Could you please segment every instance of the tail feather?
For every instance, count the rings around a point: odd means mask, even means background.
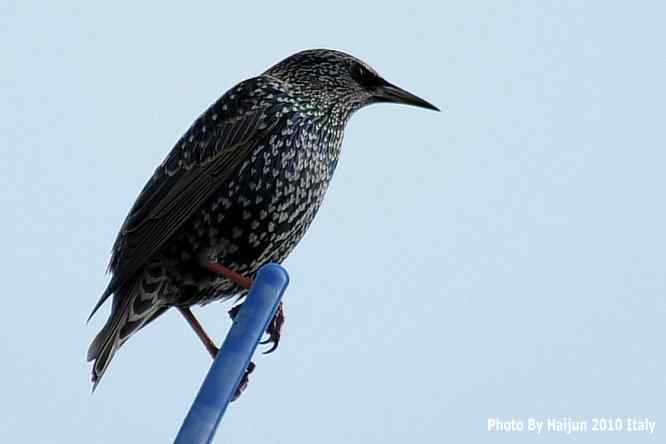
[[[157,298],[157,291],[146,292],[140,282],[128,291],[119,290],[114,296],[112,311],[106,323],[93,340],[88,350],[87,357],[88,362],[93,361],[92,372],[93,391],[94,391],[115,353],[124,343],[133,334],[163,313],[169,307],[159,302]]]
[[[87,361],[94,361],[92,372],[93,391],[94,391],[102,376],[106,370],[115,352],[121,345],[119,335],[120,331],[126,322],[127,316],[126,310],[115,309],[104,326],[94,339],[89,347],[87,355]]]

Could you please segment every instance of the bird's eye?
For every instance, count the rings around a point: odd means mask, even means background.
[[[353,78],[358,82],[362,84],[367,83],[370,74],[367,69],[365,69],[362,65],[358,63],[354,63],[351,67],[351,73]]]
[[[365,67],[359,63],[354,63],[350,69],[352,77],[359,84],[367,88],[374,87],[381,84],[381,80],[376,74]]]

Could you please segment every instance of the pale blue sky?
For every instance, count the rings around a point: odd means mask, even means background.
[[[260,357],[248,391],[229,409],[217,438],[220,443],[276,443],[535,442],[534,435],[487,433],[487,418],[648,416],[657,421],[657,435],[593,434],[569,437],[549,433],[538,442],[657,442],[666,434],[666,349],[666,285],[664,83],[666,76],[664,5],[659,2],[544,1],[480,2],[275,2],[270,5],[246,2],[45,2],[0,0],[0,200],[3,209],[0,230],[3,308],[0,312],[0,436],[3,442],[62,443],[168,442],[173,438],[211,361],[178,313],[169,313],[128,342],[117,355],[95,395],[91,397],[86,348],[108,312],[106,306],[88,327],[83,323],[108,280],[104,273],[115,234],[142,185],[194,118],[228,88],[297,50],[320,46],[344,50],[370,63],[387,78],[443,108],[441,113],[390,105],[372,106],[351,118],[341,160],[326,202],[309,234],[285,264],[292,277],[285,299],[287,319],[283,341],[277,353]],[[229,326],[224,303],[197,310],[208,329],[221,341]]]

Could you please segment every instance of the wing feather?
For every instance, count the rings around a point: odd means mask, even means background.
[[[223,97],[198,119],[176,145],[141,192],[125,221],[115,242],[109,269],[114,273],[111,281],[91,313],[90,318],[110,295],[128,282],[171,236],[178,230],[209,196],[233,174],[251,151],[279,121],[279,114],[269,107],[260,107],[243,115],[216,122],[211,119],[211,115],[220,115]],[[207,131],[201,131],[205,124]]]

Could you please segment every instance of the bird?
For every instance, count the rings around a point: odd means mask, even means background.
[[[390,83],[366,63],[344,52],[330,49],[307,49],[289,56],[259,75],[240,82],[225,93],[197,118],[156,169],[139,194],[122,225],[113,246],[108,270],[112,276],[88,319],[112,296],[111,311],[106,322],[90,344],[86,359],[92,363],[93,392],[119,348],[135,333],[172,308],[179,310],[213,358],[219,350],[190,310],[192,306],[245,297],[259,268],[269,262],[282,263],[303,237],[320,207],[339,160],[345,128],[352,114],[370,104],[391,102],[439,111],[436,106]],[[266,330],[271,353],[278,345],[284,320],[282,304]],[[247,376],[256,367],[251,362],[235,396],[247,385]],[[240,305],[235,305],[228,313],[234,318]]]

